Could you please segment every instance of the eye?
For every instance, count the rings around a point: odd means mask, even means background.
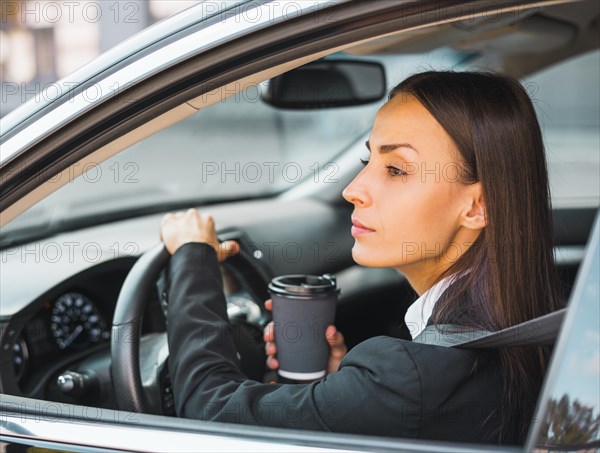
[[[369,162],[369,160],[368,159],[364,159],[360,158],[360,161],[363,166],[366,166]]]
[[[388,168],[388,173],[393,177],[403,176],[407,173],[398,168],[390,165],[386,166],[386,168],[387,170]]]

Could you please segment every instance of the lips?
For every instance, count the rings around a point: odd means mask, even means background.
[[[376,230],[374,230],[368,227],[356,219],[352,217],[352,224],[351,233],[353,237],[362,236],[371,233],[372,233]]]

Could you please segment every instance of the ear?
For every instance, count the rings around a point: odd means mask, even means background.
[[[467,187],[465,208],[461,214],[460,222],[463,227],[473,230],[482,230],[487,224],[486,208],[483,196],[483,191],[480,183],[476,183]]]

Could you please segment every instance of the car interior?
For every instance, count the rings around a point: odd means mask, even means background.
[[[0,373],[0,392],[43,400],[118,409],[111,373],[111,326],[123,284],[139,256],[159,243],[158,226],[164,213],[195,207],[214,216],[220,240],[237,239],[242,252],[221,264],[229,317],[237,330],[236,342],[244,373],[252,380],[267,381],[272,377],[266,368],[262,329],[270,317],[263,304],[268,297],[267,284],[273,277],[288,274],[335,274],[341,292],[335,322],[350,348],[375,335],[400,336],[404,313],[417,296],[399,271],[356,266],[351,255],[350,217],[353,207],[340,194],[360,169],[372,121],[390,89],[410,74],[428,69],[493,70],[518,77],[532,96],[543,129],[552,189],[555,255],[566,307],[600,202],[598,176],[600,169],[598,119],[599,26],[600,4],[590,0],[497,14],[492,18],[472,18],[387,35],[279,66],[206,93],[155,119],[94,152],[35,191],[23,204],[5,215],[15,218],[2,227],[1,317],[2,367]],[[141,357],[164,345],[166,321],[158,278],[151,286],[141,322]],[[148,398],[154,401],[149,412],[175,416],[167,369],[143,369],[142,376]],[[298,84],[319,94],[308,98],[293,96]],[[64,384],[69,376],[83,379],[81,385]]]

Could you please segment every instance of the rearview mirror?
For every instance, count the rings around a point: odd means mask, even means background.
[[[320,60],[308,64],[281,75],[270,80],[266,92],[261,96],[264,102],[274,107],[284,109],[317,109],[361,105],[379,101],[386,95],[387,87],[384,67],[380,63],[350,60]]]

